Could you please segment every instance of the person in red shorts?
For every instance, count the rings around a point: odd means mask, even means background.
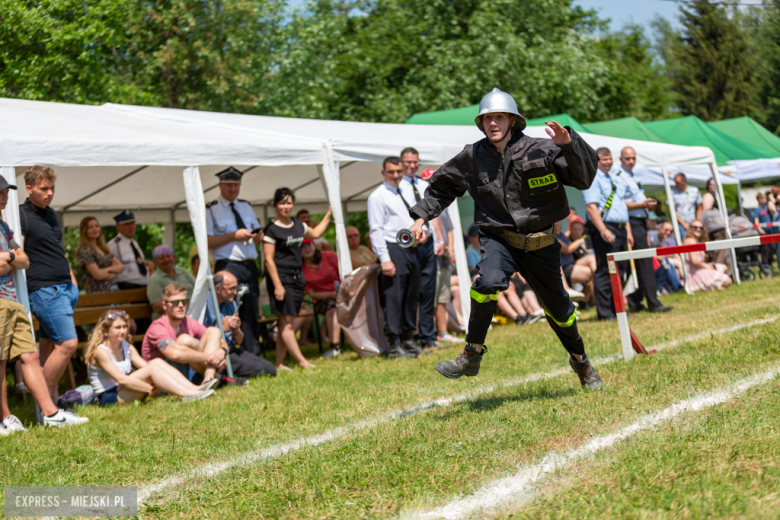
[[[324,316],[331,347],[323,354],[323,358],[330,359],[340,354],[340,327],[337,316],[336,307],[336,300],[338,285],[340,281],[338,267],[338,257],[334,252],[318,250],[311,239],[304,239],[302,250],[302,273],[306,281],[305,293],[312,297],[315,309],[319,314]]]

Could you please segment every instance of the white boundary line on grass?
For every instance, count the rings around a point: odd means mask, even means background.
[[[488,483],[469,496],[457,499],[445,505],[427,512],[411,512],[400,516],[405,519],[431,519],[440,518],[451,520],[466,518],[482,513],[493,512],[522,504],[535,496],[534,486],[546,476],[569,464],[613,446],[617,442],[624,440],[641,431],[651,429],[660,424],[688,412],[697,411],[724,403],[740,395],[749,389],[774,379],[780,371],[780,366],[776,366],[772,369],[729,385],[724,389],[702,394],[675,404],[657,413],[646,415],[630,425],[612,434],[595,437],[581,446],[561,453],[551,452],[540,463],[524,466],[514,475]]]
[[[137,502],[139,507],[161,492],[166,492],[196,479],[208,479],[235,467],[250,465],[278,457],[305,447],[316,446],[342,438],[353,432],[361,431],[393,421],[393,420],[437,407],[447,407],[502,388],[508,388],[552,378],[569,373],[570,369],[559,369],[544,373],[534,374],[506,382],[482,386],[450,398],[444,398],[424,402],[410,408],[393,410],[382,414],[364,419],[343,427],[328,430],[322,433],[279,444],[257,451],[237,455],[220,462],[211,462],[163,479],[159,482],[141,487],[138,491]],[[780,316],[757,320],[668,342],[648,348],[658,350],[675,347],[681,343],[699,340],[709,336],[732,332],[753,326],[777,321]],[[597,366],[613,362],[622,358],[622,354],[616,354],[592,360]]]

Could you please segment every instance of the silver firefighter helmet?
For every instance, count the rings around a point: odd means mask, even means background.
[[[498,89],[497,87],[483,97],[480,103],[478,116],[475,118],[475,122],[478,127],[483,133],[485,132],[482,119],[485,114],[494,113],[508,113],[516,116],[516,120],[512,130],[515,132],[522,131],[526,126],[525,118],[519,113],[515,100],[509,94]]]

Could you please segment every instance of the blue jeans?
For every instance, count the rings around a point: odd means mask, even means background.
[[[72,283],[43,287],[29,294],[31,310],[40,324],[39,333],[39,339],[51,339],[53,343],[61,343],[68,340],[77,338],[76,330],[73,319],[73,313],[78,300],[78,289]]]
[[[668,288],[669,292],[676,292],[683,288],[674,266],[666,260],[660,261],[661,265],[655,272],[656,281],[658,289],[664,288]]]

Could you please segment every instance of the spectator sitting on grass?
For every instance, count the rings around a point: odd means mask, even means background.
[[[175,265],[175,258],[174,253],[170,246],[162,244],[154,248],[152,254],[153,261],[156,267],[154,273],[150,276],[147,288],[147,298],[153,309],[152,319],[155,320],[161,317],[164,312],[162,292],[163,288],[171,284],[176,284],[185,288],[187,292],[186,298],[191,298],[195,283],[195,278],[184,269]]]
[[[215,393],[213,389],[219,382],[215,379],[199,387],[188,381],[180,371],[159,358],[152,359],[148,362],[141,357],[133,345],[126,340],[128,333],[128,317],[123,310],[111,310],[104,312],[91,334],[84,353],[90,382],[101,406],[116,404],[126,404],[145,399],[148,396],[157,397],[163,392],[181,397],[184,403],[206,398]]]
[[[142,356],[147,362],[157,358],[165,359],[184,374],[189,375],[188,367],[203,376],[203,380],[207,382],[216,377],[217,370],[224,370],[227,366],[225,359],[228,352],[226,343],[222,341],[220,331],[214,327],[206,327],[187,315],[188,304],[187,289],[179,284],[169,284],[162,290],[162,304],[164,315],[152,322],[144,337],[142,348]],[[225,377],[219,377],[226,382],[231,382]]]
[[[347,227],[346,232],[353,268],[357,268],[376,263],[378,258],[372,250],[360,243],[360,235],[358,229],[354,227]]]
[[[110,292],[111,287],[118,275],[124,271],[124,266],[111,252],[104,239],[98,220],[92,216],[87,216],[82,219],[79,226],[79,245],[77,249],[78,264],[84,271],[84,278],[83,283],[87,294],[93,293]]]
[[[476,267],[481,257],[481,250],[479,238],[479,229],[475,224],[471,224],[468,229],[467,237],[469,244],[466,249],[467,264],[469,268],[469,272],[472,279],[477,273]]]
[[[214,284],[225,336],[230,351],[229,355],[234,376],[245,378],[263,375],[275,376],[277,372],[274,364],[261,357],[246,350],[242,345],[244,334],[241,327],[241,318],[237,315],[238,305],[235,299],[238,292],[238,282],[236,276],[229,272],[224,270],[217,273],[214,277]],[[204,324],[208,327],[216,326],[216,316],[214,311],[213,300],[209,294],[204,320]],[[245,294],[244,298],[251,297],[251,294]]]
[[[338,267],[338,257],[334,252],[318,250],[311,239],[304,239],[302,250],[302,273],[306,281],[305,291],[314,301],[314,308],[318,314],[324,317],[323,324],[328,332],[327,336],[332,346],[322,356],[326,359],[330,359],[340,354],[340,336],[341,330],[336,311],[336,283],[340,282]]]

